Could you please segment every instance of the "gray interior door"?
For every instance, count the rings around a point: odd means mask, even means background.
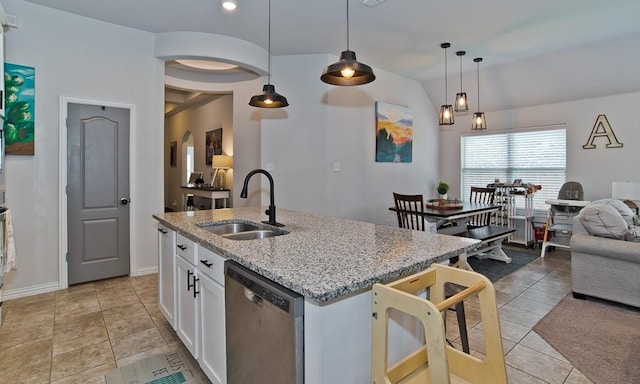
[[[68,283],[74,284],[129,274],[130,259],[129,248],[129,113],[128,109],[69,103],[67,111],[67,210],[68,234]]]

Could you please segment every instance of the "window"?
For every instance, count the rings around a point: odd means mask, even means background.
[[[485,186],[498,179],[502,182],[510,183],[517,179],[521,179],[523,183],[541,185],[542,189],[533,195],[534,209],[547,211],[548,207],[544,202],[549,199],[557,199],[558,193],[562,185],[566,180],[566,129],[563,125],[537,129],[511,130],[507,133],[501,132],[489,132],[482,134],[469,134],[461,137],[461,189],[461,196],[469,196],[471,186]],[[517,208],[524,208],[524,199],[515,199]]]

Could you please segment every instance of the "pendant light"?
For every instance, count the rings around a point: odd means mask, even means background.
[[[455,112],[467,112],[469,109],[468,101],[466,92],[463,92],[462,77],[463,70],[462,61],[462,57],[467,53],[464,51],[459,51],[455,53],[460,59],[460,92],[456,94],[455,104],[454,108]]]
[[[439,117],[439,125],[454,125],[454,118],[453,109],[452,105],[446,104],[447,102],[448,83],[447,76],[447,50],[450,46],[450,43],[442,43],[440,48],[443,48],[445,52],[445,104],[441,105]]]
[[[472,130],[482,130],[486,129],[486,121],[484,112],[480,112],[480,106],[479,99],[480,101],[479,93],[480,95],[479,88],[479,64],[484,59],[480,58],[475,58],[473,61],[477,63],[477,71],[478,93],[478,111],[473,114],[472,123]]]
[[[263,92],[252,97],[251,98],[249,104],[251,106],[263,108],[279,108],[288,106],[289,104],[286,98],[275,91],[275,86],[270,83],[271,71],[271,56],[270,52],[271,44],[271,0],[269,0],[268,6],[269,10],[268,15],[269,19],[268,28],[268,83],[263,86]]]
[[[375,80],[375,76],[371,67],[356,60],[356,52],[349,50],[349,1],[346,0],[347,6],[347,50],[341,52],[339,61],[326,67],[321,76],[322,81],[329,84],[343,86],[349,86],[366,84]]]

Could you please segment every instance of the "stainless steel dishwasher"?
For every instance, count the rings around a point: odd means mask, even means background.
[[[227,350],[227,384],[302,384],[304,380],[304,329],[303,320],[304,300],[302,296],[247,269],[232,261],[226,261],[225,267],[226,346]]]

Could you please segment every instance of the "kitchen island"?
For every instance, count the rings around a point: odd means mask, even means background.
[[[371,301],[370,287],[375,283],[388,281],[423,270],[433,263],[440,262],[470,250],[478,241],[464,238],[408,230],[399,228],[282,209],[278,209],[278,221],[284,224],[288,234],[259,240],[239,241],[226,239],[202,228],[201,224],[233,220],[257,223],[266,219],[263,206],[209,211],[197,211],[159,214],[153,215],[161,224],[220,256],[233,261],[287,288],[304,296],[304,371],[305,383],[369,383],[370,365]],[[397,342],[399,357],[404,351],[403,344],[412,346],[421,339],[419,328],[415,322],[399,319],[396,332],[391,330]]]

